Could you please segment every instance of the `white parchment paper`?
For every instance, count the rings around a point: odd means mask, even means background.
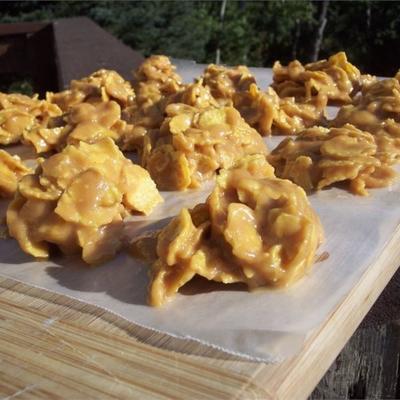
[[[12,239],[0,240],[0,275],[75,298],[111,311],[136,324],[167,333],[185,340],[190,338],[215,347],[232,354],[241,355],[254,360],[272,362],[280,361],[298,352],[309,334],[326,320],[381,252],[400,224],[400,184],[396,183],[389,189],[372,190],[369,197],[354,196],[336,187],[310,195],[310,201],[320,217],[327,237],[317,254],[328,253],[328,258],[316,264],[310,274],[291,288],[282,290],[262,290],[250,293],[238,286],[207,284],[202,283],[182,291],[174,301],[159,309],[149,307],[146,302],[148,280],[147,271],[149,267],[125,254],[121,254],[111,262],[95,268],[88,267],[76,259],[60,258],[42,262],[36,262],[22,252]],[[163,225],[184,206],[192,206],[205,199],[211,190],[214,183],[210,182],[198,191],[163,193],[165,201],[149,218],[135,217],[127,220],[127,228],[133,236]],[[181,68],[187,80],[197,74],[201,67],[182,61]],[[270,70],[254,69],[261,86],[265,88],[271,77]],[[266,139],[271,149],[283,138]]]

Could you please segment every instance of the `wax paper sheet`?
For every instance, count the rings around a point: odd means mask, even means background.
[[[321,219],[325,232],[325,243],[318,249],[318,254],[325,254],[324,260],[317,263],[306,277],[289,289],[273,290],[260,290],[250,294],[240,286],[215,284],[202,281],[183,289],[176,299],[162,308],[150,308],[146,302],[148,279],[148,266],[126,254],[121,254],[111,262],[95,268],[88,267],[78,260],[62,257],[39,263],[23,253],[12,239],[0,240],[0,275],[75,298],[108,310],[138,325],[170,334],[183,340],[194,340],[216,347],[225,352],[242,356],[258,361],[277,362],[295,354],[300,350],[307,336],[328,318],[368,268],[378,257],[400,224],[400,184],[396,183],[389,189],[372,190],[369,197],[354,196],[341,189],[335,188],[312,194],[309,199]],[[150,217],[130,217],[126,223],[126,228],[133,237],[162,226],[184,206],[193,206],[206,198],[213,186],[213,182],[209,182],[200,190],[195,191],[162,193],[165,200]],[[187,81],[201,72],[202,66],[186,61],[177,61],[179,68]],[[260,85],[265,88],[271,79],[271,71],[267,69],[254,69]],[[266,140],[270,149],[274,147],[283,137],[276,137]]]

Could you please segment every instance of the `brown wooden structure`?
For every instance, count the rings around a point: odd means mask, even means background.
[[[131,77],[130,71],[138,66],[143,61],[143,56],[130,48],[86,17],[77,17],[75,18],[60,19],[50,22],[43,22],[4,24],[0,24],[0,80],[6,76],[20,76],[29,78],[33,83],[34,91],[42,95],[48,90],[55,91],[61,90],[68,86],[70,80],[90,74],[96,69],[105,68],[114,69],[121,73],[126,79]]]

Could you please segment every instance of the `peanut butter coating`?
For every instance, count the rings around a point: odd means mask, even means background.
[[[290,138],[283,140],[273,151],[269,157],[269,161],[275,167],[276,175],[282,178],[291,180],[302,187],[307,191],[318,190],[339,182],[344,182],[352,193],[359,195],[368,195],[368,188],[386,187],[392,182],[396,175],[395,171],[389,166],[380,160],[377,153],[378,149],[373,135],[367,132],[358,129],[352,125],[347,124],[340,128],[333,128],[315,127],[304,130],[294,140]]]
[[[205,203],[197,206],[192,210],[184,209],[159,233],[156,250],[157,258],[152,267],[149,295],[149,303],[154,306],[161,306],[175,295],[181,287],[195,276],[199,275],[207,279],[225,283],[244,282],[252,289],[263,286],[272,287],[288,286],[303,276],[310,268],[313,262],[316,250],[324,237],[320,221],[312,209],[303,190],[289,181],[276,178],[272,169],[263,156],[251,156],[243,159],[232,169],[223,170],[217,180],[217,185]]]
[[[105,138],[92,145],[81,141],[76,145],[69,145],[62,151],[41,162],[34,174],[26,175],[19,182],[17,192],[7,211],[7,223],[10,235],[16,239],[23,250],[36,258],[47,258],[50,253],[50,245],[56,245],[64,254],[81,254],[83,260],[89,264],[102,262],[114,255],[122,244],[122,224],[123,218],[133,212],[149,214],[162,199],[148,173],[144,169],[125,158],[110,138]]]

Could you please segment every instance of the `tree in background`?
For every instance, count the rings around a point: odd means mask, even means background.
[[[341,49],[345,49],[350,59],[363,71],[382,76],[392,76],[400,67],[400,2],[394,1],[372,1],[365,0],[361,1],[331,2],[328,13],[328,21],[320,54],[324,57]]]
[[[319,3],[320,5],[320,10],[318,19],[318,23],[316,24],[315,35],[311,57],[311,60],[314,62],[318,60],[324,35],[324,31],[327,23],[327,13],[329,5],[330,0],[323,0]]]
[[[162,53],[175,57],[192,59],[204,63],[215,62],[216,50],[220,48],[221,62],[229,64],[246,64],[256,66],[270,66],[278,59],[285,63],[295,58],[305,63],[316,57],[324,57],[341,50],[346,50],[350,60],[364,72],[382,75],[393,75],[399,67],[400,55],[399,45],[400,29],[400,2],[370,0],[350,1],[339,1],[322,2],[310,0],[296,1],[275,0],[271,1],[244,1],[226,0],[223,21],[221,25],[221,1],[137,1],[131,2],[109,1],[45,1],[1,2],[0,22],[46,20],[75,16],[88,16],[127,44],[147,55],[154,53]]]

